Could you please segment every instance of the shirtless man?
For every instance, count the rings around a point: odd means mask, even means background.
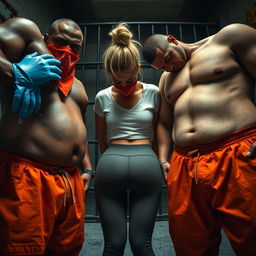
[[[152,67],[165,70],[160,80],[161,104],[159,122],[157,128],[160,164],[167,180],[168,188],[169,228],[177,255],[182,256],[188,256],[218,255],[221,238],[220,229],[223,228],[229,239],[234,250],[237,255],[250,256],[256,255],[256,160],[255,155],[256,127],[256,108],[251,99],[251,94],[256,76],[256,30],[241,24],[233,24],[222,29],[216,34],[194,43],[189,44],[176,40],[173,36],[153,35],[145,41],[143,52],[144,58]],[[175,148],[169,163],[167,159],[171,143],[175,143]]]
[[[20,18],[16,18],[3,23],[0,29],[6,30],[5,37],[0,38],[1,46],[1,54],[0,61],[8,64],[1,70],[1,74],[10,73],[10,63],[16,63],[26,54],[37,51],[39,54],[48,53],[45,43],[54,56],[61,61],[61,80],[57,82],[50,82],[41,86],[41,94],[42,104],[38,114],[34,113],[24,119],[22,125],[18,121],[18,114],[12,112],[11,107],[14,92],[13,85],[13,79],[3,75],[1,81],[0,94],[2,105],[2,113],[0,124],[0,181],[0,255],[56,255],[67,256],[78,255],[84,241],[84,189],[88,188],[92,176],[87,173],[83,174],[84,184],[79,170],[91,170],[92,168],[89,157],[85,123],[85,114],[88,99],[82,83],[74,77],[74,69],[79,57],[79,52],[84,38],[78,25],[74,21],[63,19],[54,22],[44,42],[43,38],[37,26],[31,21]],[[20,104],[31,105],[32,99],[23,95]]]

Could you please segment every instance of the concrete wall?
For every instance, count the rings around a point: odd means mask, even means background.
[[[58,18],[62,18],[65,17],[65,9],[62,9],[61,1],[55,1],[21,0],[8,0],[8,1],[18,12],[20,17],[28,18],[29,19],[33,21],[38,25],[40,29],[43,34],[47,31],[48,27],[52,21]],[[0,4],[0,21],[4,21],[2,20],[10,18],[10,16],[11,12],[9,10],[5,9],[4,5],[1,1]]]
[[[45,33],[50,23],[55,19],[60,18],[67,17],[71,15],[70,11],[67,5],[69,1],[56,0],[52,1],[48,0],[43,1],[33,0],[7,0],[18,11],[20,16],[33,20],[39,27],[43,33]],[[247,24],[245,8],[254,4],[256,0],[224,0],[222,1],[215,1],[216,5],[211,5],[211,10],[210,14],[213,20],[218,20],[221,27],[231,23],[237,22]],[[0,2],[0,22],[5,19],[10,18],[10,12],[4,8],[3,2]]]
[[[233,23],[240,23],[247,24],[246,11],[246,7],[252,6],[256,1],[256,0],[226,0],[222,1],[219,1],[218,5],[216,9],[216,14],[214,14],[218,17],[221,27]]]

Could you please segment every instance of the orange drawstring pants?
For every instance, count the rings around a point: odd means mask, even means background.
[[[54,167],[32,161],[28,159],[7,153],[0,152],[0,255],[40,255],[63,256],[78,256],[84,240],[84,187],[80,172],[77,168],[64,168]]]
[[[256,157],[250,159],[246,155],[252,144],[256,142],[256,124],[228,135],[213,143],[187,148],[176,147],[174,151],[170,162],[171,166],[167,177],[168,189],[169,231],[172,238],[177,256],[214,256],[218,255],[221,238],[220,230],[223,228],[236,254],[242,256],[256,256]]]

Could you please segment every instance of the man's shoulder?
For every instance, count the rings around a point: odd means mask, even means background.
[[[18,18],[12,18],[5,21],[4,23],[0,24],[0,28],[7,31],[15,33],[25,38],[32,39],[33,39],[36,34],[36,36],[41,35],[41,33],[38,26],[32,21],[28,19],[20,17],[16,17]]]
[[[85,87],[83,83],[75,77],[72,87],[72,89],[70,93],[70,97],[71,97],[76,101],[87,101],[88,99]]]
[[[233,24],[229,24],[223,27],[223,29],[222,27],[220,31],[228,32],[229,31],[236,31],[242,29],[251,28],[251,27],[245,24],[239,23],[231,23]]]
[[[83,88],[85,87],[83,83],[76,77],[74,79],[73,86],[82,87],[80,88],[84,87]]]
[[[2,27],[8,28],[12,30],[17,30],[24,27],[25,28],[30,28],[32,26],[37,26],[33,21],[25,18],[19,17],[15,17],[17,18],[12,18],[8,19],[4,22],[0,24],[1,28]]]
[[[171,72],[164,71],[161,75],[159,83],[159,88],[163,87],[165,84],[167,79],[171,79],[173,76],[174,78],[174,74]]]
[[[77,92],[78,93],[86,93],[86,87],[80,80],[75,77],[73,82],[72,89],[72,90]]]
[[[253,28],[247,25],[238,23],[232,23],[234,24],[230,24],[222,28],[214,35],[213,40],[214,41],[218,43],[230,44],[242,41],[248,39],[248,37],[252,36],[255,37],[256,35],[256,30]]]

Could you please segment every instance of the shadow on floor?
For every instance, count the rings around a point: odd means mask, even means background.
[[[85,223],[85,240],[84,245],[80,254],[80,256],[101,256],[102,254],[104,240],[103,242],[103,236],[100,224],[98,223]],[[155,225],[152,242],[153,246],[156,256],[175,256],[175,251],[174,253],[173,245],[170,239],[168,231],[168,221],[157,221]],[[220,252],[219,256],[235,256],[235,255],[230,246],[229,242],[223,232],[222,238],[222,242],[220,248]],[[130,249],[128,241],[127,243],[124,256],[133,256]]]

